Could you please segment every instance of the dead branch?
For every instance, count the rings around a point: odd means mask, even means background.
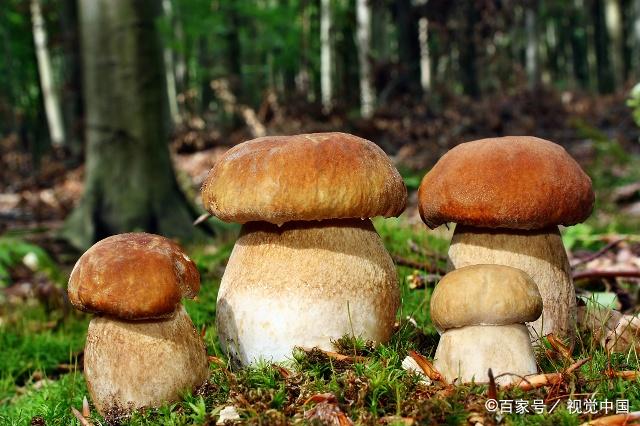
[[[444,378],[441,373],[439,373],[428,359],[420,354],[414,351],[409,351],[409,355],[415,360],[418,365],[429,378],[433,381],[445,382]]]
[[[225,79],[218,79],[211,82],[211,87],[217,96],[223,103],[224,108],[227,113],[233,113],[238,115],[243,118],[254,138],[262,137],[266,135],[266,131],[265,127],[259,119],[253,109],[245,105],[238,104],[237,100],[234,94],[231,92],[228,81]]]
[[[580,265],[585,264],[593,260],[594,260],[603,255],[610,250],[614,248],[622,242],[626,240],[626,236],[615,240],[609,243],[603,247],[599,250],[583,258],[576,261],[576,262],[572,263],[571,267],[574,268]]]
[[[93,426],[93,424],[84,417],[83,414],[78,411],[75,407],[71,407],[71,410],[73,414],[79,422],[80,422],[81,426]]]
[[[307,354],[313,351],[317,351],[321,353],[329,358],[339,361],[344,362],[356,362],[358,363],[365,362],[369,359],[363,356],[357,355],[346,355],[331,351],[327,351],[317,348],[302,348]]]
[[[568,346],[567,346],[558,338],[553,334],[549,334],[546,336],[547,340],[554,350],[558,353],[564,358],[572,362],[574,362],[571,351]]]
[[[446,275],[447,271],[434,265],[430,264],[426,262],[420,262],[405,258],[398,255],[392,255],[393,261],[399,266],[404,266],[412,268],[418,270],[423,270],[427,272],[434,273],[440,275]]]
[[[623,414],[618,414],[609,416],[601,417],[597,419],[589,421],[582,424],[579,426],[622,426],[634,424],[636,423],[633,421],[640,419],[640,411]]]
[[[565,377],[566,376],[572,373],[591,360],[591,356],[574,363],[562,372],[552,373],[546,373],[525,377],[524,376],[520,382],[504,386],[507,388],[518,388],[525,391],[536,389],[541,387],[557,385],[563,382]]]
[[[630,270],[614,271],[592,270],[584,271],[573,273],[573,281],[583,280],[605,278],[631,278],[640,279],[640,270]]]

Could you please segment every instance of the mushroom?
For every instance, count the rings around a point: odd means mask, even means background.
[[[458,145],[443,156],[424,178],[419,189],[419,209],[423,220],[431,229],[449,221],[457,223],[448,254],[449,270],[475,264],[499,264],[516,267],[530,275],[537,285],[544,303],[543,315],[530,326],[531,337],[536,341],[542,336],[552,333],[573,343],[576,323],[576,299],[567,257],[558,228],[560,224],[567,226],[581,222],[590,215],[595,200],[590,179],[571,156],[560,146],[542,139],[531,137],[502,137],[475,141]]]
[[[209,173],[202,190],[203,203],[209,211],[220,219],[244,224],[223,276],[217,300],[216,322],[222,348],[236,365],[246,365],[264,359],[276,362],[286,360],[295,346],[332,350],[332,341],[348,334],[379,342],[386,342],[391,336],[400,299],[397,275],[392,261],[369,218],[380,215],[387,217],[398,215],[405,207],[407,192],[401,177],[383,151],[370,141],[343,133],[318,133],[314,134],[258,138],[237,145],[222,156]]]
[[[542,299],[535,283],[525,272],[515,268],[499,265],[473,265],[454,270],[445,275],[436,287],[431,298],[431,321],[442,334],[435,355],[434,366],[449,383],[474,381],[479,383],[489,381],[488,370],[490,367],[498,384],[505,385],[537,371],[535,358],[525,322],[534,320],[540,316],[543,308]]]
[[[145,407],[156,407],[164,403],[179,400],[182,393],[202,384],[208,376],[208,366],[205,345],[181,303],[181,297],[194,298],[200,287],[199,274],[194,264],[175,243],[161,236],[143,233],[128,233],[109,237],[97,243],[81,256],[71,274],[68,287],[69,300],[77,309],[96,314],[89,325],[84,358],[84,372],[91,397],[98,411],[104,415],[114,411],[127,413]]]

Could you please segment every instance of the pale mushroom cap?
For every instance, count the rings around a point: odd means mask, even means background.
[[[436,287],[431,298],[431,320],[439,330],[445,330],[473,325],[498,325],[523,323],[533,321],[541,315],[543,306],[541,297],[535,282],[524,272],[519,269],[507,266],[497,265],[473,265],[454,270],[445,275]]]
[[[571,225],[584,221],[592,212],[594,201],[594,194],[590,178],[570,155],[559,145],[543,139],[526,136],[508,136],[508,137],[484,139],[461,144],[447,152],[424,178],[419,189],[419,208],[422,219],[431,228],[450,222],[487,228],[538,229],[553,225]]]
[[[130,320],[160,318],[170,316],[177,307],[183,297],[192,298],[198,293],[200,284],[199,274],[195,265],[176,243],[162,236],[144,233],[126,233],[105,238],[94,245],[82,255],[74,267],[69,280],[68,293],[71,303],[79,310]]]
[[[156,407],[165,403],[179,400],[184,392],[190,391],[204,382],[208,376],[208,365],[204,343],[185,310],[181,305],[169,319],[150,321],[121,321],[106,317],[96,317],[90,322],[85,350],[84,370],[90,395],[98,411],[104,415],[111,409],[130,411],[145,407]]]
[[[205,208],[221,220],[243,223],[254,221],[262,221],[278,224],[299,220],[318,220],[344,218],[369,218],[377,216],[397,216],[405,209],[407,190],[400,175],[382,149],[370,141],[346,133],[316,133],[291,136],[270,136],[247,141],[232,148],[223,155],[211,170],[202,188],[202,197]]]

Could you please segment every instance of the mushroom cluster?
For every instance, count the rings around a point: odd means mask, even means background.
[[[98,411],[104,415],[113,410],[128,412],[145,407],[153,407],[179,399],[181,394],[202,384],[208,376],[208,366],[205,345],[181,303],[182,297],[193,298],[198,293],[200,284],[199,274],[194,264],[175,243],[161,236],[143,233],[129,233],[109,237],[95,244],[78,260],[71,274],[68,287],[69,299],[76,308],[97,315],[90,321],[85,349],[84,370],[90,395]]]
[[[224,154],[209,173],[202,190],[203,205],[214,215],[223,220],[242,223],[243,227],[231,255],[221,283],[217,301],[216,322],[222,347],[235,364],[246,365],[262,359],[280,361],[287,359],[295,346],[331,349],[332,341],[348,334],[379,342],[386,342],[391,335],[400,298],[395,268],[369,218],[377,216],[396,216],[404,210],[407,194],[403,180],[383,151],[370,141],[343,133],[318,133],[285,137],[264,137],[239,144]]]
[[[488,371],[490,367],[498,384],[505,385],[517,380],[523,376],[537,372],[537,367],[527,328],[524,323],[536,320],[542,312],[542,300],[536,285],[526,273],[518,269],[500,265],[473,265],[454,270],[445,275],[436,287],[431,298],[431,319],[438,330],[443,332],[436,351],[434,365],[448,382],[489,382]]]
[[[538,286],[544,305],[542,317],[530,324],[530,332],[534,340],[551,333],[572,343],[575,337],[576,315],[576,300],[568,260],[557,225],[569,226],[585,220],[593,210],[594,198],[591,181],[578,164],[560,145],[534,137],[503,137],[481,140],[460,144],[444,155],[424,178],[419,189],[419,209],[423,220],[431,229],[450,221],[457,223],[448,254],[450,270],[476,264],[501,264],[521,269],[529,275]]]

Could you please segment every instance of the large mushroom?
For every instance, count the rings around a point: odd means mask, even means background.
[[[560,146],[548,141],[533,137],[505,137],[481,140],[460,144],[444,155],[424,178],[419,189],[419,209],[423,220],[431,229],[450,221],[457,223],[448,254],[450,269],[476,264],[500,264],[519,268],[531,276],[538,286],[544,305],[543,315],[529,326],[533,340],[551,333],[573,342],[575,336],[576,316],[576,300],[568,260],[557,225],[569,226],[585,220],[591,213],[595,201],[590,179],[571,156]]]
[[[399,174],[383,151],[370,141],[343,133],[320,133],[283,137],[265,137],[245,142],[231,149],[221,157],[210,172],[203,186],[202,195],[205,207],[220,219],[244,224],[229,260],[218,295],[216,318],[221,345],[234,363],[244,365],[261,360],[282,361],[290,357],[295,346],[331,349],[333,340],[348,334],[379,342],[386,342],[391,335],[400,298],[395,268],[369,218],[376,216],[395,216],[403,211],[406,201],[406,188]]]
[[[431,318],[438,331],[443,331],[435,355],[434,367],[450,382],[489,382],[488,369],[491,368],[497,383],[505,385],[537,371],[535,358],[525,322],[537,319],[542,311],[542,300],[536,285],[528,275],[519,269],[500,265],[475,265],[460,268],[446,274],[436,287],[431,298]]]
[[[68,292],[71,303],[78,309],[96,314],[89,324],[84,360],[84,372],[91,397],[98,411],[104,415],[114,412],[129,412],[145,407],[156,407],[164,403],[179,400],[182,394],[202,384],[208,376],[208,366],[205,345],[181,303],[183,297],[193,298],[198,292],[200,284],[199,274],[194,264],[175,243],[161,236],[143,233],[129,233],[109,237],[95,244],[76,263],[69,281]]]

